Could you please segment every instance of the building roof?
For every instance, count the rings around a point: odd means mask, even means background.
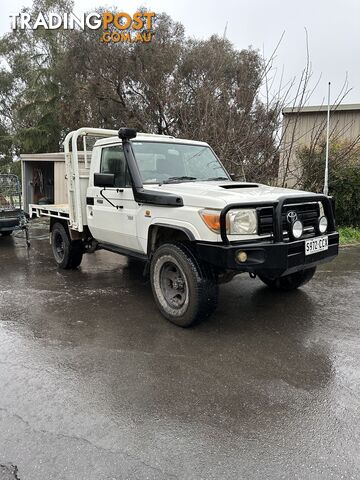
[[[282,113],[285,114],[291,114],[314,113],[322,113],[327,111],[327,105],[319,105],[315,106],[305,106],[301,107],[297,106],[291,107],[287,107],[283,108]],[[355,111],[360,110],[360,104],[339,104],[335,105],[330,105],[331,111]]]

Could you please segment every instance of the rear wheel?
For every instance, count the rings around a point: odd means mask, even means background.
[[[13,232],[13,230],[7,230],[9,231],[5,231],[1,232],[2,236],[10,236]]]
[[[169,243],[161,246],[157,249],[152,259],[150,269],[150,276],[153,293],[158,307],[163,315],[171,322],[182,327],[187,327],[208,317],[215,309],[217,305],[218,287],[214,276],[207,265],[198,261],[189,247],[179,243]]]
[[[314,275],[317,267],[313,267],[308,269],[302,270],[291,274],[276,278],[270,278],[260,274],[258,275],[261,280],[269,287],[273,289],[280,290],[289,291],[294,290],[304,285],[310,281]]]
[[[52,229],[51,235],[53,255],[58,266],[63,269],[74,269],[78,267],[81,263],[83,254],[82,243],[81,241],[71,241],[64,227],[61,223],[55,223]]]

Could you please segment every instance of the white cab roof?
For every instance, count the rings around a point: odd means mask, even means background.
[[[208,144],[204,142],[197,141],[177,138],[171,136],[151,134],[142,133],[138,133],[136,137],[131,141],[150,142],[160,142],[165,143],[184,144],[204,146],[208,146]],[[118,136],[114,136],[98,140],[95,144],[95,146],[100,146],[104,145],[118,143],[122,143]]]

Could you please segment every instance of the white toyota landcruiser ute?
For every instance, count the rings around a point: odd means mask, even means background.
[[[177,325],[186,327],[209,316],[216,308],[219,284],[231,280],[234,275],[245,272],[258,277],[272,289],[293,290],[308,282],[313,276],[319,263],[332,260],[338,253],[338,234],[335,229],[332,199],[323,195],[250,183],[233,181],[209,145],[205,143],[166,136],[138,133],[134,129],[122,128],[118,131],[87,128],[82,128],[68,134],[64,142],[69,205],[30,205],[30,215],[50,216],[50,237],[55,260],[62,269],[73,269],[79,266],[84,254],[104,249],[144,261],[145,271],[150,277],[153,294],[158,307],[166,318]],[[90,156],[86,146],[87,137],[98,137]],[[79,163],[78,145],[82,138],[85,163]]]

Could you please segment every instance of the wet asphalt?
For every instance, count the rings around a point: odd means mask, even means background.
[[[313,281],[299,291],[284,294],[271,292],[257,280],[244,275],[221,287],[219,308],[209,321],[186,331],[165,321],[155,307],[149,284],[144,281],[137,266],[114,254],[100,252],[86,256],[79,271],[59,271],[53,263],[50,248],[42,230],[33,229],[32,235],[39,237],[28,252],[21,238],[0,238],[0,479],[38,480],[166,479],[359,479],[360,472],[360,247],[343,248],[335,262],[321,266]]]

